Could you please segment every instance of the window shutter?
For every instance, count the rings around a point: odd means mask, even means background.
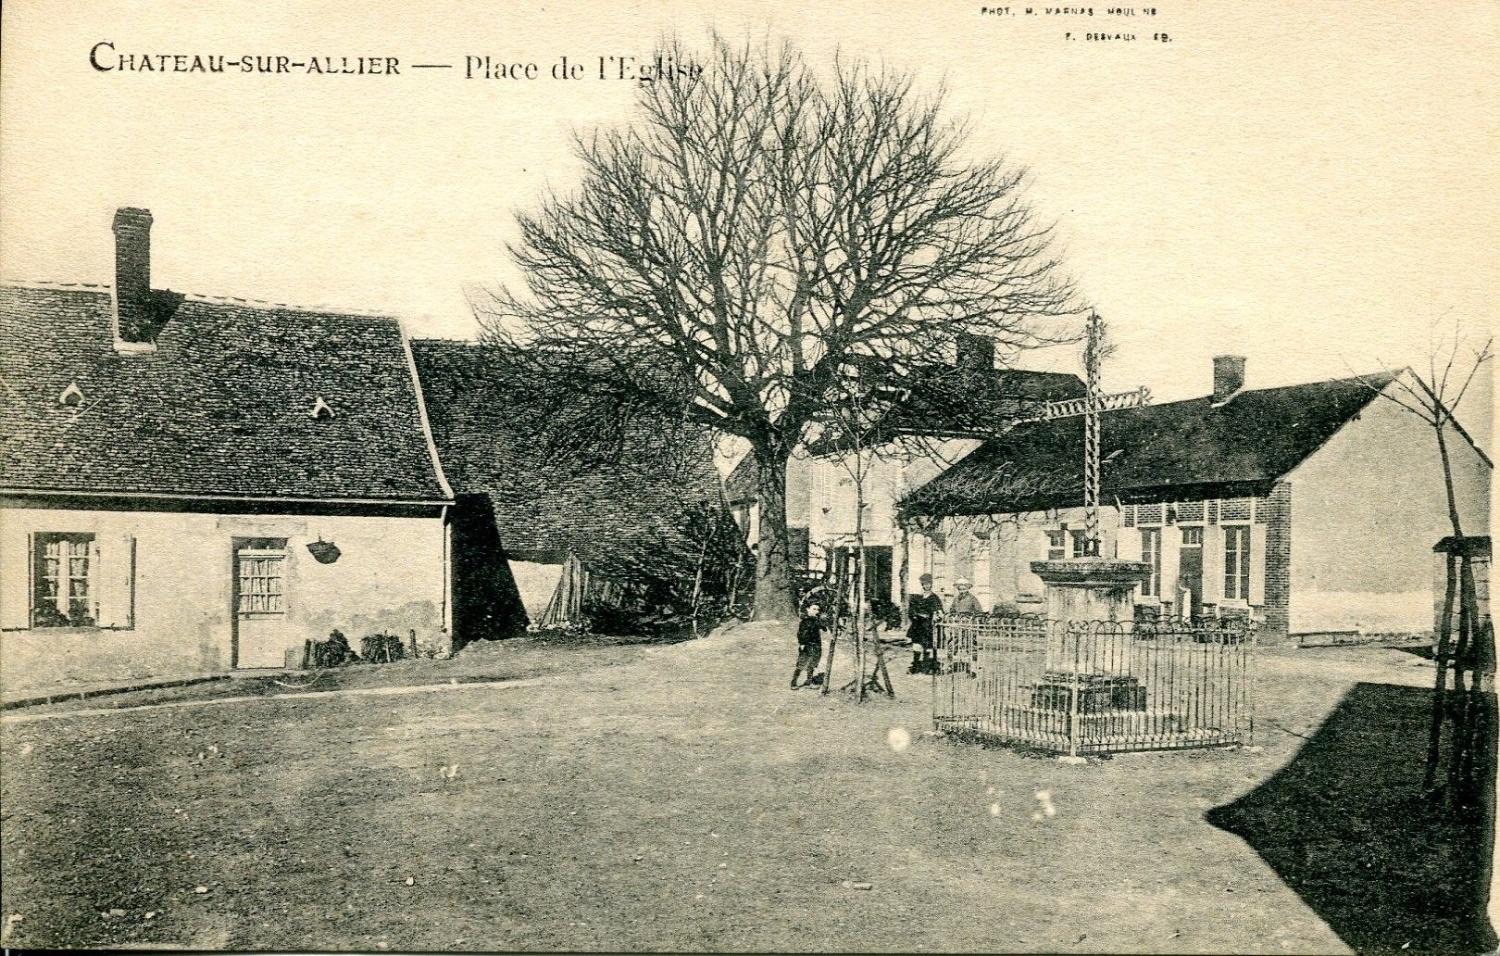
[[[1266,526],[1262,524],[1251,525],[1250,540],[1250,580],[1249,603],[1255,605],[1265,604]]]
[[[90,606],[90,614],[96,625],[102,627],[106,625],[101,616],[101,593],[104,576],[101,572],[100,554],[101,548],[98,536],[94,536],[89,544],[88,587],[88,595]]]
[[[96,540],[96,567],[92,574],[97,591],[98,621],[101,628],[130,629],[134,627],[135,565],[135,538],[130,535],[101,535]]]
[[[1224,537],[1220,528],[1210,526],[1203,529],[1202,542],[1202,600],[1206,603],[1216,603],[1223,599]]]
[[[30,627],[31,604],[35,590],[35,537],[29,532],[25,538],[25,553],[20,555],[5,554],[0,571],[0,627],[7,629],[25,629]],[[24,574],[21,568],[24,561]]]

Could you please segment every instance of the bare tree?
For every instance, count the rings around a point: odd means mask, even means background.
[[[1072,290],[1049,252],[1051,236],[1023,200],[1024,173],[999,161],[973,161],[964,156],[965,130],[944,118],[940,96],[922,96],[909,76],[837,61],[821,79],[792,47],[738,48],[716,36],[705,60],[672,43],[661,51],[679,63],[700,62],[702,72],[642,85],[634,124],[577,137],[584,181],[573,195],[546,195],[537,210],[520,216],[521,240],[510,249],[525,275],[525,289],[497,289],[479,316],[491,339],[529,343],[538,357],[565,355],[589,373],[557,383],[616,407],[651,406],[748,440],[758,471],[760,514],[756,616],[783,617],[791,610],[785,503],[786,464],[808,425],[836,399],[829,390],[837,370],[851,355],[888,359],[932,352],[959,331],[983,333],[1018,351],[1049,338],[1047,318],[1075,315]]]
[[[1494,668],[1493,632],[1481,618],[1471,559],[1472,555],[1457,496],[1450,445],[1454,432],[1460,430],[1453,413],[1483,368],[1493,359],[1493,337],[1475,343],[1456,320],[1451,334],[1436,335],[1428,355],[1427,377],[1398,375],[1387,385],[1367,384],[1377,395],[1411,414],[1431,428],[1438,449],[1453,543],[1446,556],[1446,586],[1435,651],[1436,677],[1423,788],[1435,791],[1442,758],[1442,734],[1445,720],[1451,723],[1446,795],[1451,806],[1473,803],[1477,786],[1475,762],[1491,723],[1484,679]],[[1452,625],[1457,602],[1457,635]]]

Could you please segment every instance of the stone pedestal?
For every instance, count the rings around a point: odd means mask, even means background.
[[[1044,581],[1047,617],[1052,623],[1048,638],[1047,671],[1055,675],[1080,670],[1090,673],[1113,673],[1120,670],[1129,657],[1122,650],[1103,647],[1103,642],[1114,640],[1129,642],[1130,634],[1109,635],[1103,634],[1068,642],[1069,625],[1086,625],[1098,622],[1131,622],[1134,617],[1134,596],[1136,588],[1150,577],[1150,566],[1142,562],[1086,557],[1074,559],[1032,562],[1032,570]]]
[[[1136,588],[1150,577],[1150,566],[1144,562],[1089,557],[1072,559],[1033,562],[1031,568],[1044,582],[1046,589],[1047,618],[1061,625],[1072,622],[1117,621],[1131,621],[1134,617],[1134,596]]]

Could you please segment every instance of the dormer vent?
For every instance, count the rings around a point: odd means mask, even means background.
[[[84,395],[77,383],[73,381],[61,392],[58,398],[58,403],[63,406],[77,406],[81,405],[84,399]]]
[[[317,395],[310,413],[314,419],[328,418],[332,418],[334,414],[333,410],[321,395]]]

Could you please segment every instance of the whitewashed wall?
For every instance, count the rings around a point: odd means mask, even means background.
[[[940,538],[918,540],[912,580],[922,571],[933,574],[936,588],[947,604],[955,593],[953,582],[961,576],[973,581],[975,594],[987,612],[1000,603],[1027,612],[1038,611],[1044,600],[1044,583],[1031,569],[1031,563],[1049,557],[1048,530],[1083,530],[1086,513],[1079,507],[970,519],[950,519],[942,523]],[[1265,598],[1266,525],[1251,523],[1250,599],[1225,601],[1223,587],[1225,535],[1222,525],[1200,524],[1203,537],[1202,602],[1246,608],[1258,615]],[[1140,527],[1124,527],[1122,509],[1113,506],[1100,509],[1101,555],[1129,560],[1142,559]],[[1159,595],[1137,594],[1137,603],[1158,604],[1175,600],[1182,536],[1180,524],[1151,524],[1161,532],[1162,550]],[[1071,534],[1065,540],[1065,556],[1071,556]]]
[[[300,646],[305,637],[324,639],[333,627],[343,631],[357,651],[361,636],[382,631],[403,635],[415,629],[421,642],[443,643],[445,614],[444,525],[440,517],[280,516],[0,508],[0,677],[9,688],[73,680],[105,680],[218,671],[232,667],[232,538],[287,537],[287,645]],[[87,532],[100,544],[96,569],[101,628],[30,628],[30,533]],[[334,564],[318,564],[305,546],[319,538],[336,543],[342,554]],[[134,541],[133,598],[124,564]]]
[[[1432,546],[1451,532],[1439,454],[1431,428],[1411,414],[1381,398],[1287,476],[1292,487],[1291,628],[1292,634],[1359,629],[1371,632],[1429,631],[1433,623]],[[1466,533],[1489,534],[1492,467],[1460,436],[1450,430],[1448,444],[1454,467],[1455,488]]]

